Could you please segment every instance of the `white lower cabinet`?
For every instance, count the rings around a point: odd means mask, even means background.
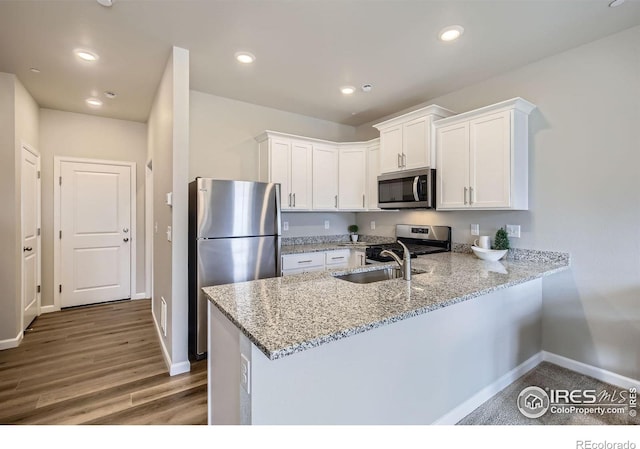
[[[287,275],[318,271],[323,271],[325,268],[325,256],[323,252],[315,252],[313,253],[305,253],[285,255],[282,256],[282,275]]]
[[[351,258],[351,250],[347,249],[341,250],[329,251],[325,252],[325,260],[326,268],[339,268],[346,267],[350,266]]]
[[[362,266],[367,262],[364,249],[340,249],[338,250],[323,251],[308,253],[291,254],[282,256],[282,274],[283,276],[343,268]]]

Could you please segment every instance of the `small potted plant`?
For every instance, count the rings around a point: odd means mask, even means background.
[[[504,228],[501,228],[496,231],[492,249],[497,250],[507,250],[510,248],[510,244],[507,232]]]
[[[358,235],[357,233],[359,229],[357,225],[353,224],[348,226],[348,230],[351,235],[351,241],[354,242],[354,243],[358,241]]]

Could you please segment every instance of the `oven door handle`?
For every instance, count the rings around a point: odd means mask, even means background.
[[[415,201],[418,202],[420,201],[418,188],[419,184],[419,176],[415,176],[414,178],[413,185],[413,193]]]

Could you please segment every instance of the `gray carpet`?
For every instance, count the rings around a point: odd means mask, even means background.
[[[628,396],[628,390],[601,382],[590,377],[576,373],[548,362],[543,362],[480,406],[460,421],[457,425],[635,425],[640,424],[640,416],[630,417],[628,406],[623,414],[607,414],[601,415],[572,413],[556,414],[549,411],[544,415],[536,419],[528,418],[521,414],[517,407],[517,397],[523,389],[530,386],[537,386],[543,389],[595,389],[598,394],[604,390],[609,393],[625,391]],[[636,410],[640,413],[640,404]],[[626,405],[630,404],[627,399]]]

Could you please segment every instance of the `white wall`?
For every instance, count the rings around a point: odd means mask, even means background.
[[[356,128],[280,110],[216,96],[192,90],[190,94],[190,135],[189,180],[193,180],[196,176],[223,179],[258,180],[258,145],[254,138],[267,130],[276,131],[308,137],[337,141],[354,141]],[[289,221],[289,231],[283,231],[283,237],[293,237],[311,235],[328,235],[347,234],[346,227],[356,221],[353,213],[296,213],[283,214],[283,220]],[[330,220],[330,230],[324,230],[324,220]]]
[[[21,202],[21,144],[25,143],[35,148],[39,146],[38,125],[38,111],[36,103],[14,74],[0,73],[0,196],[5,211],[0,216],[0,253],[2,257],[0,264],[0,283],[3,293],[0,299],[0,348],[15,346],[22,331],[21,326],[22,300],[21,296],[22,272]]]
[[[167,335],[161,335],[163,350],[172,375],[189,370],[187,339],[188,288],[187,283],[188,268],[187,263],[188,180],[189,128],[189,54],[187,50],[174,47],[168,61],[154,100],[148,123],[148,159],[152,161],[153,173],[153,220],[157,229],[153,237],[153,290],[152,307],[156,326],[160,329],[161,307],[161,297],[167,302]],[[168,192],[173,192],[173,207],[166,206],[165,199]],[[172,226],[172,242],[167,241],[166,230]]]
[[[15,213],[16,183],[15,160],[15,79],[14,75],[0,72],[0,197],[8,212],[0,214],[0,254],[2,254],[0,274],[0,283],[3,289],[3,293],[0,297],[0,341],[15,339],[20,330],[18,325],[19,309],[19,285],[17,281],[19,274],[18,255],[16,249],[16,236],[19,231],[19,225]]]
[[[53,232],[54,228],[53,217],[54,157],[59,156],[94,159],[135,162],[137,182],[136,189],[136,249],[137,253],[136,274],[136,285],[137,293],[145,293],[145,267],[144,186],[146,151],[146,124],[142,123],[48,109],[40,109],[40,116],[42,179],[42,228],[43,282],[42,305],[53,305],[53,267],[54,263],[53,246]]]
[[[539,107],[530,115],[529,163],[530,169],[529,194],[530,210],[519,212],[412,212],[391,214],[373,213],[358,214],[358,223],[365,233],[391,236],[395,222],[443,224],[453,226],[453,241],[471,243],[470,223],[479,223],[482,234],[492,234],[504,224],[521,224],[522,239],[511,239],[514,247],[564,251],[572,253],[572,271],[546,278],[544,286],[543,349],[635,379],[640,379],[640,309],[637,304],[640,293],[640,207],[638,200],[638,184],[640,177],[640,140],[637,130],[640,119],[640,27],[636,27],[542,60],[506,74],[429,101],[459,113],[520,95]],[[375,137],[376,133],[367,125],[357,129],[359,139]],[[370,220],[376,220],[376,231],[369,231]]]

